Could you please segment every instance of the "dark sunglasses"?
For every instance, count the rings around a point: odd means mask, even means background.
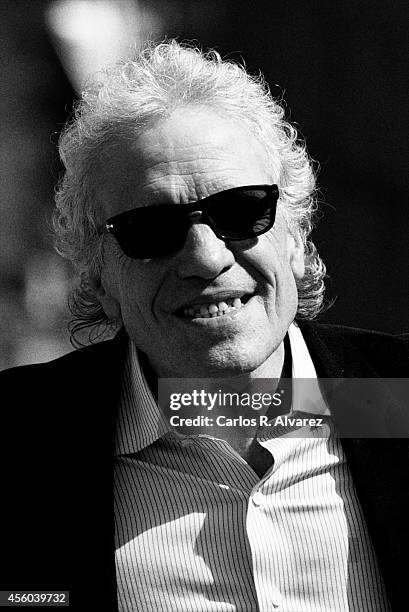
[[[136,208],[110,218],[106,222],[106,230],[113,235],[127,256],[134,259],[152,258],[167,255],[177,251],[183,247],[190,227],[192,213],[200,212],[200,222],[209,225],[217,237],[225,241],[239,241],[257,237],[271,229],[274,223],[279,192],[277,185],[255,185],[234,188],[219,192],[201,200],[186,204],[162,204]]]

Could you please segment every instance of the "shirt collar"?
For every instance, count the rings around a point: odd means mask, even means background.
[[[292,405],[291,412],[304,412],[324,416],[329,416],[330,412],[319,387],[316,370],[301,331],[295,322],[290,325],[288,332],[291,347],[292,359]]]
[[[163,415],[152,393],[141,366],[136,346],[133,342],[129,341],[122,374],[121,387],[117,423],[115,450],[115,455],[135,453],[150,445],[172,429],[167,420]]]
[[[150,445],[163,436],[174,431],[162,413],[152,393],[141,366],[137,348],[132,341],[129,341],[121,379],[121,390],[118,413],[115,450],[116,455],[136,453]],[[319,388],[316,371],[301,331],[296,323],[292,323],[288,331],[292,356],[292,407],[291,412],[306,412],[312,414],[329,415],[330,413]]]

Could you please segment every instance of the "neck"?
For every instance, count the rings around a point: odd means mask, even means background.
[[[177,413],[168,411],[165,415],[168,419],[176,414],[181,418],[193,418],[197,416],[213,420],[211,428],[208,420],[195,427],[178,425],[177,432],[186,435],[202,433],[226,440],[243,458],[247,459],[250,453],[254,453],[259,445],[254,443],[259,425],[259,417],[266,415],[270,407],[264,404],[256,409],[251,405],[225,404],[209,408],[209,404],[199,402],[200,405],[191,406],[180,409]],[[291,378],[291,353],[288,338],[286,338],[266,361],[253,371],[234,376],[216,378],[212,375],[211,383],[206,385],[206,399],[210,396],[216,397],[219,391],[230,393],[237,393],[252,398],[257,397],[266,392],[273,395],[281,377]],[[141,364],[152,391],[156,395],[158,377],[144,355]],[[236,424],[232,426],[217,426],[217,416],[223,416],[224,422],[242,417],[246,424]],[[193,390],[185,388],[190,395]]]

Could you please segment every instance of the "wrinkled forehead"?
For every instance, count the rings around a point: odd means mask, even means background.
[[[221,190],[244,185],[277,182],[278,164],[269,158],[261,142],[244,126],[211,112],[186,109],[174,113],[171,117],[136,136],[129,130],[129,137],[123,137],[106,149],[99,159],[94,176],[94,190],[106,217],[135,207],[163,203],[185,203],[201,199]]]

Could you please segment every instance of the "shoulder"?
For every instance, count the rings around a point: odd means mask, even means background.
[[[86,444],[90,448],[94,441],[95,431],[99,432],[98,438],[102,439],[111,433],[111,417],[115,412],[120,391],[123,347],[117,338],[74,351],[58,359],[46,363],[22,366],[0,372],[0,392],[3,398],[4,410],[2,414],[2,423],[7,431],[18,431],[20,442],[35,455],[39,451],[35,449],[36,442],[44,444],[46,448],[51,448],[53,444],[69,447],[69,440],[87,440]]]
[[[408,335],[394,335],[377,331],[338,325],[303,322],[299,323],[307,343],[320,353],[328,351],[335,359],[343,363],[343,369],[350,371],[352,375],[360,375],[360,370],[365,371],[364,364],[368,366],[378,375],[384,377],[409,377],[409,340]]]
[[[40,391],[46,394],[58,389],[60,395],[63,391],[68,392],[70,387],[75,383],[79,385],[97,378],[101,380],[111,372],[116,371],[124,343],[124,338],[118,336],[113,339],[91,345],[73,351],[57,359],[48,362],[15,367],[0,372],[0,388],[3,392],[7,390],[12,391],[14,396],[23,395]]]
[[[3,382],[16,380],[33,379],[63,372],[80,368],[84,361],[90,360],[96,351],[100,351],[103,343],[99,345],[94,345],[85,347],[80,349],[74,350],[56,359],[46,362],[14,367],[4,370],[0,374],[0,381]]]
[[[398,335],[386,333],[374,330],[339,325],[314,323],[313,324],[321,335],[326,338],[335,337],[353,344],[358,347],[363,349],[380,347],[384,348],[388,346],[399,348],[405,347],[405,338],[406,334]]]

